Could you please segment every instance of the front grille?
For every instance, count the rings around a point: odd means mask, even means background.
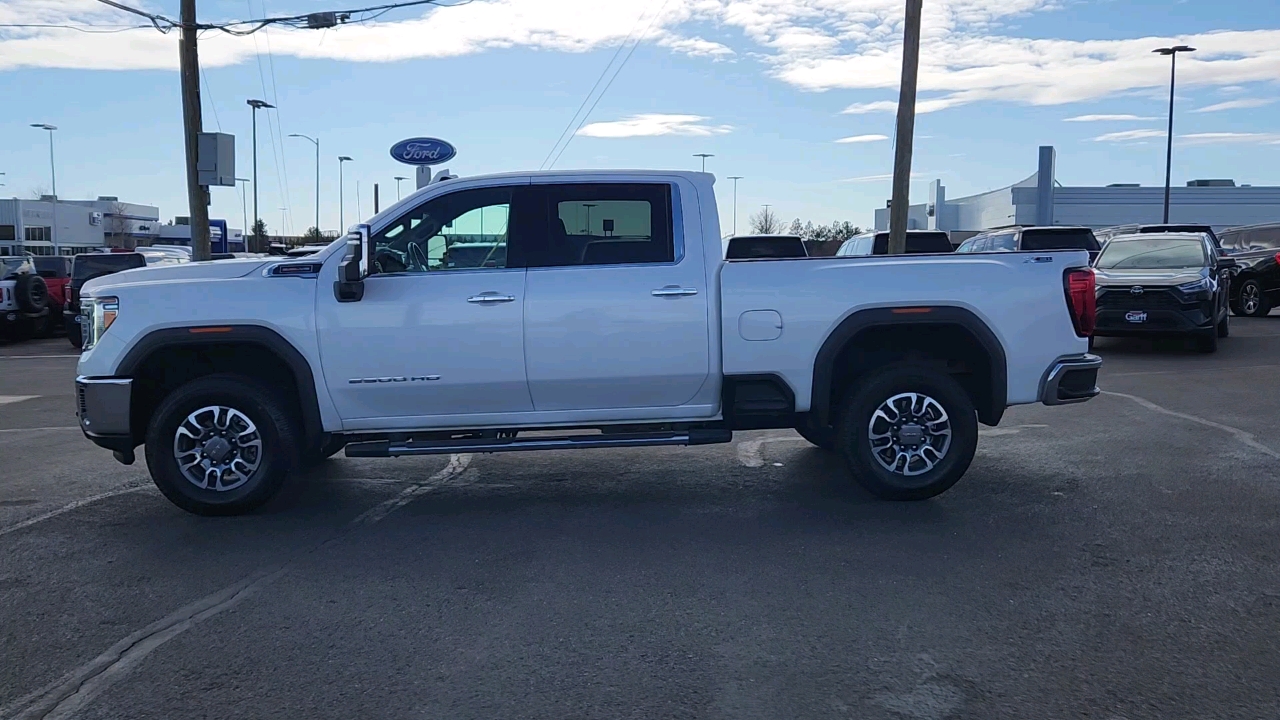
[[[1156,289],[1146,289],[1140,294],[1133,294],[1128,288],[1107,290],[1098,296],[1096,305],[1098,309],[1115,310],[1175,310],[1182,309],[1184,305],[1178,297],[1168,290]]]
[[[83,420],[87,411],[85,387],[79,386],[77,389],[78,416]]]

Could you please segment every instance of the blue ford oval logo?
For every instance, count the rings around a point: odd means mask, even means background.
[[[447,162],[456,155],[456,149],[449,143],[440,139],[423,137],[403,140],[392,146],[390,153],[393,158],[400,162],[413,165],[432,165]]]

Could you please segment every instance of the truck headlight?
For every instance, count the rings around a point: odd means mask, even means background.
[[[109,296],[89,298],[82,305],[83,320],[82,324],[83,338],[83,349],[88,350],[93,347],[114,322],[118,315],[119,307],[118,298]]]

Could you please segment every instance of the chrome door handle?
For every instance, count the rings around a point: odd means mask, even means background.
[[[697,288],[688,288],[672,285],[657,289],[651,290],[651,295],[657,297],[669,297],[692,296],[699,294]]]
[[[511,302],[515,301],[515,297],[511,295],[507,295],[491,292],[487,292],[467,298],[467,302],[475,304],[495,304]]]

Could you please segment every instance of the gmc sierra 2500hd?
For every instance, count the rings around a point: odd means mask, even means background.
[[[712,175],[639,170],[505,174],[439,181],[415,192],[318,253],[304,258],[240,259],[131,270],[89,282],[82,291],[86,341],[76,380],[82,431],[127,464],[143,444],[151,477],[170,501],[195,514],[235,514],[256,508],[275,494],[288,474],[340,451],[356,457],[730,442],[734,430],[793,427],[817,446],[838,452],[857,481],[882,499],[922,499],[941,493],[963,476],[976,450],[979,422],[994,426],[1010,404],[1079,402],[1094,397],[1100,358],[1086,353],[1095,291],[1085,251],[723,261]]]

